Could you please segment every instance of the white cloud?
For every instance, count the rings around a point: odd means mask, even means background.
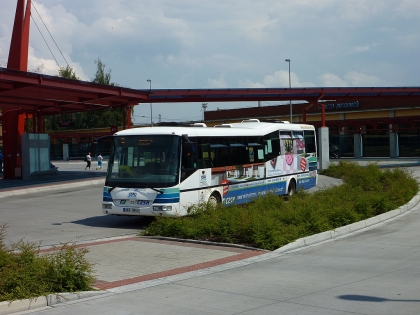
[[[370,46],[368,45],[364,45],[366,46],[359,46],[354,48],[351,52],[362,52],[370,50]]]
[[[385,81],[373,75],[369,75],[367,74],[354,71],[349,71],[351,72],[346,73],[344,77],[347,82],[349,82],[350,87],[351,86],[370,86],[368,87],[383,86]]]
[[[148,89],[147,79],[151,79],[153,88],[219,88],[258,87],[289,87],[289,79],[285,58],[292,58],[291,87],[336,86],[420,86],[420,79],[418,75],[420,47],[420,2],[416,0],[387,1],[379,0],[356,0],[348,1],[326,0],[311,1],[307,0],[268,0],[260,2],[248,0],[215,1],[207,2],[188,0],[153,0],[149,1],[123,0],[36,0],[34,3],[64,56],[60,53],[34,10],[33,16],[60,65],[65,66],[64,58],[76,70],[76,74],[86,80],[93,78],[96,68],[94,60],[99,57],[112,72],[112,81],[128,87]],[[29,65],[32,70],[42,64],[44,73],[56,74],[58,66],[33,22],[31,28]],[[16,4],[16,0],[3,0],[0,12],[0,63],[7,61]],[[175,106],[169,106],[164,115],[172,119],[186,117],[186,111],[174,110]],[[199,111],[192,116],[201,117]],[[209,104],[210,111],[214,104]],[[225,106],[236,106],[232,103]]]
[[[321,83],[321,86],[326,87],[333,87],[348,86],[348,83],[344,80],[340,78],[337,75],[329,73],[325,73],[327,74],[320,75],[318,78]]]
[[[222,72],[217,79],[208,79],[207,82],[207,87],[211,89],[214,88],[227,88],[228,86],[226,83],[224,76],[225,76],[225,72]]]
[[[270,87],[289,87],[289,72],[284,70],[280,70],[275,72],[274,75],[268,75],[264,77],[263,82],[265,86]],[[313,83],[309,82],[301,82],[299,77],[298,77],[296,73],[292,72],[290,74],[290,84],[292,88],[303,87],[311,87],[315,86]]]
[[[385,81],[375,76],[362,73],[354,71],[349,71],[351,72],[346,73],[343,78],[341,78],[335,74],[327,73],[320,76],[318,78],[322,86],[329,87],[343,87],[347,86],[360,87],[364,87],[368,86],[370,87],[381,86],[385,86]]]

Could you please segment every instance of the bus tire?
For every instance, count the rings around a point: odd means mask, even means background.
[[[287,192],[287,196],[291,196],[296,193],[296,183],[294,179],[291,179],[288,186]]]
[[[212,193],[208,200],[208,203],[216,207],[217,205],[221,204],[221,199],[220,195],[216,192]]]

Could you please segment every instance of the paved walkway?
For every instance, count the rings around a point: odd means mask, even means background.
[[[268,252],[261,250],[221,244],[217,245],[201,242],[185,242],[177,240],[146,238],[133,236],[101,240],[93,243],[81,244],[82,247],[87,247],[89,251],[86,257],[94,266],[97,281],[94,286],[99,289],[103,290],[156,279],[216,266],[260,255]]]

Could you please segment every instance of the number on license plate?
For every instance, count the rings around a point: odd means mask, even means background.
[[[123,212],[139,213],[140,213],[140,209],[134,208],[123,208]]]

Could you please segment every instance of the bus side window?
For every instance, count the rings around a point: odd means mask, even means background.
[[[197,168],[208,168],[212,167],[211,158],[210,159],[211,156],[208,143],[204,144],[198,144],[197,155]]]
[[[248,137],[248,147],[247,145],[249,163],[263,162],[265,160],[264,147],[264,142],[262,138],[263,137]]]
[[[247,154],[247,145],[246,137],[231,137],[229,138],[230,148],[230,153],[231,165],[242,165],[248,163]]]
[[[305,152],[305,140],[303,135],[303,131],[293,131],[293,136],[294,146],[293,144],[295,154],[304,154]]]
[[[313,154],[315,157],[316,152],[315,135],[314,131],[310,131],[306,130],[304,131],[305,147],[305,152],[309,154]]]
[[[264,144],[265,160],[267,161],[272,159],[275,158],[280,155],[280,149],[279,132],[277,131],[264,136]]]
[[[280,147],[281,155],[289,154],[293,153],[293,143],[290,131],[280,131]]]
[[[184,143],[183,146],[183,150],[181,163],[181,167],[184,169],[196,169],[197,167],[197,144],[195,143],[190,142],[188,143]]]
[[[210,142],[210,158],[212,159],[213,167],[219,167],[223,166],[230,165],[229,146],[229,142],[227,138],[225,137],[215,137],[213,138],[209,138]]]

